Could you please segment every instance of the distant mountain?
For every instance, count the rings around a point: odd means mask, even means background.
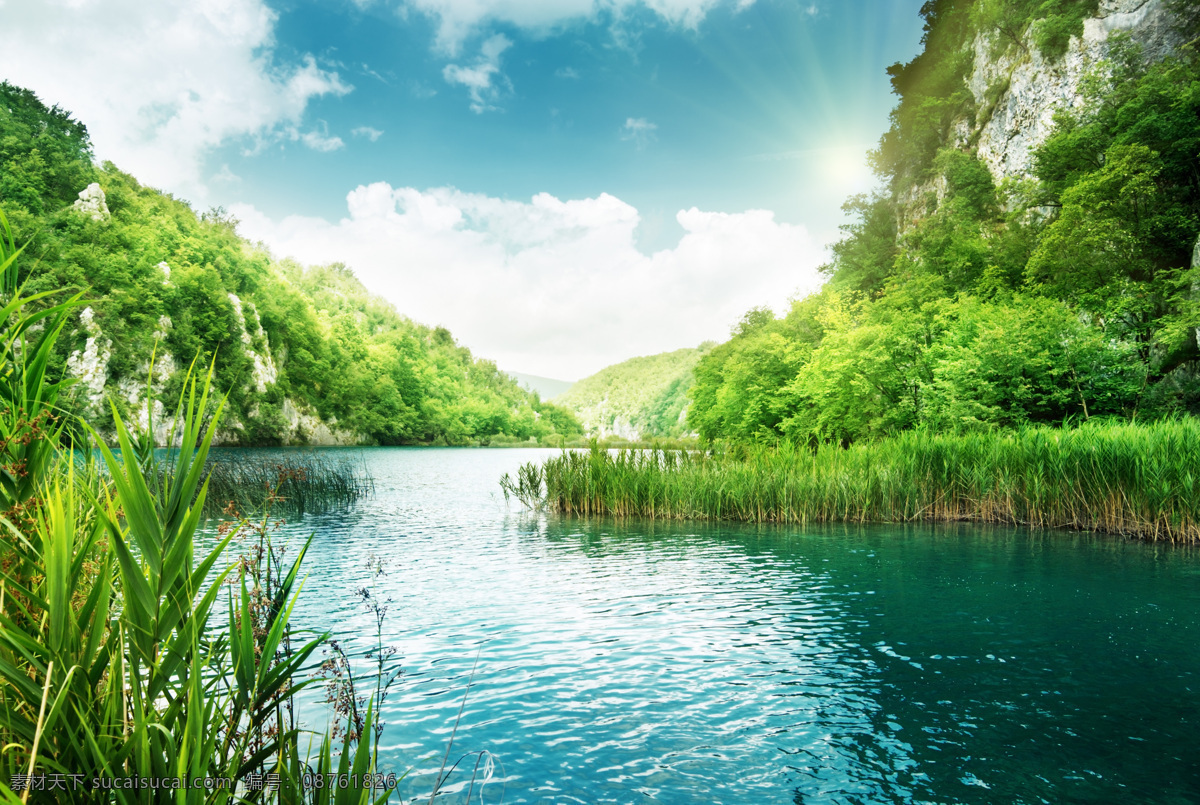
[[[537,392],[543,401],[547,401],[568,391],[574,384],[573,382],[560,380],[510,371],[506,373],[513,378],[521,386],[530,391]]]
[[[686,424],[687,394],[694,381],[693,371],[701,356],[714,346],[710,341],[697,348],[687,348],[657,355],[638,357],[607,367],[599,372],[574,384],[569,391],[556,399],[555,403],[576,413],[589,435],[601,437],[614,436],[630,439],[667,438],[683,436],[690,432]]]

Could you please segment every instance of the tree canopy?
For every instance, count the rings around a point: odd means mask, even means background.
[[[85,320],[78,313],[54,356],[54,370],[80,378],[64,402],[95,422],[103,422],[110,399],[127,416],[143,407],[152,354],[155,358],[154,391],[163,399],[174,399],[188,362],[215,360],[217,384],[229,393],[226,437],[245,444],[274,444],[288,438],[304,440],[304,429],[317,421],[369,441],[385,444],[487,442],[497,438],[522,441],[575,436],[583,431],[574,416],[526,391],[489,361],[477,359],[445,330],[412,323],[386,301],[368,292],[345,265],[306,267],[274,256],[237,235],[237,221],[221,208],[198,214],[185,202],[145,186],[110,163],[95,167],[86,128],[60,109],[46,107],[29,91],[2,83],[0,93],[0,202],[12,221],[19,240],[30,241],[22,265],[29,291],[84,291],[89,303]],[[104,192],[109,215],[82,214],[72,206],[80,191],[96,181]]]
[[[1200,278],[1190,264],[1200,229],[1200,62],[1192,45],[1150,66],[1120,34],[1110,37],[1109,56],[1085,81],[1083,103],[1057,113],[1054,132],[1036,151],[1034,177],[999,183],[968,147],[950,147],[949,125],[970,110],[962,82],[975,30],[992,30],[1004,48],[1032,40],[1038,48],[1057,49],[1095,8],[1095,2],[1034,2],[1030,0],[935,1],[925,4],[925,50],[918,58],[890,70],[899,101],[874,162],[886,188],[873,195],[852,197],[843,208],[854,217],[833,249],[826,286],[776,319],[757,316],[699,362],[687,420],[704,438],[738,441],[855,442],[914,428],[961,431],[1104,417],[1149,419],[1200,413],[1200,301]],[[909,190],[931,180],[944,189],[937,198],[911,200]]]

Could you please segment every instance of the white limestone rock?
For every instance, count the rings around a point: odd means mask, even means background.
[[[640,431],[628,419],[621,417],[616,417],[606,426],[601,425],[600,432],[601,437],[614,436],[622,439],[631,440],[638,440],[641,436]]]
[[[154,338],[160,342],[166,339],[169,332],[172,328],[173,324],[169,316],[165,315],[161,315],[158,320],[156,329],[154,333]]]
[[[162,348],[160,343],[159,349],[155,352],[152,377],[149,362],[142,363],[132,376],[123,378],[117,385],[117,395],[127,401],[133,416],[133,424],[141,431],[149,429],[151,417],[153,421],[152,429],[155,445],[166,446],[171,435],[173,414],[163,403],[162,398],[168,381],[178,368],[172,354]],[[159,329],[155,335],[160,338],[170,326],[169,318],[160,316]],[[153,402],[148,411],[145,399],[148,383]],[[175,443],[180,439],[180,425],[175,423]],[[162,319],[168,319],[164,328]]]
[[[215,446],[236,446],[242,443],[242,433],[244,426],[240,420],[233,416],[230,416],[223,419],[218,429],[214,434],[212,444]]]
[[[1200,236],[1198,236],[1192,255],[1191,267],[1200,274]],[[1192,291],[1193,300],[1200,300],[1200,278],[1193,280]],[[1195,329],[1195,336],[1198,348],[1200,346],[1200,326]]]
[[[240,298],[235,294],[231,292],[227,294],[234,309],[235,315],[239,323],[240,329],[240,337],[242,342],[247,345],[252,344],[252,339],[246,328],[246,324],[242,304]]]
[[[90,307],[86,307],[80,314],[81,325],[88,336],[83,350],[76,350],[68,357],[67,366],[68,375],[78,381],[78,386],[83,389],[88,405],[93,408],[97,408],[103,399],[107,378],[107,367],[111,354],[111,341],[104,336]]]
[[[338,428],[335,418],[326,423],[314,412],[297,406],[290,398],[285,398],[282,407],[282,413],[287,423],[287,431],[284,435],[285,443],[319,446],[346,446],[363,444],[366,440],[358,434]]]
[[[1106,0],[1100,4],[1098,16],[1085,20],[1082,37],[1072,37],[1064,57],[1050,61],[1037,50],[1030,34],[1026,36],[1023,48],[1010,47],[1004,55],[994,60],[989,57],[992,49],[989,39],[980,35],[974,42],[975,67],[967,82],[980,112],[986,114],[990,99],[996,102],[990,114],[978,121],[977,154],[997,179],[1030,177],[1032,170],[1032,153],[1052,134],[1054,113],[1060,108],[1079,108],[1084,101],[1080,94],[1082,79],[1108,55],[1108,39],[1113,32],[1122,31],[1141,47],[1146,61],[1158,61],[1181,44],[1171,25],[1171,17],[1162,0]],[[989,88],[1003,86],[1007,81],[1007,89],[997,98],[987,98]]]
[[[236,295],[230,292],[228,295],[240,326],[240,339],[246,347],[246,354],[253,361],[252,380],[256,392],[265,393],[268,384],[273,384],[277,381],[278,373],[277,368],[268,348],[261,354],[252,347],[256,339],[248,332],[241,299]],[[260,343],[266,343],[266,335],[259,321],[256,334]]]
[[[78,199],[74,204],[74,209],[80,213],[88,216],[97,221],[107,221],[110,217],[110,213],[106,203],[106,198],[104,192],[98,183],[93,182],[80,192]]]
[[[1149,62],[1158,61],[1182,45],[1163,0],[1101,0],[1097,16],[1084,21],[1083,35],[1071,38],[1065,55],[1052,61],[1038,51],[1031,32],[1027,32],[1020,48],[1012,44],[997,57],[992,36],[978,35],[973,43],[973,69],[966,82],[975,100],[975,120],[964,118],[952,122],[951,145],[973,150],[999,183],[1007,179],[1022,180],[1032,177],[1034,151],[1052,134],[1054,113],[1060,108],[1079,109],[1084,102],[1080,89],[1085,77],[1108,56],[1109,37],[1115,32],[1123,32],[1142,49],[1142,57]],[[930,199],[939,205],[948,190],[943,176],[903,189],[898,198],[898,225],[903,232],[928,212]]]

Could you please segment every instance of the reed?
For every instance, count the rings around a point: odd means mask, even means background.
[[[374,491],[374,482],[363,462],[345,458],[331,458],[316,452],[305,452],[281,457],[224,454],[205,465],[210,482],[203,512],[209,516],[229,511],[256,513],[269,509],[273,514],[301,515],[307,512],[321,512],[346,508]]]
[[[1196,495],[1200,468],[1200,421],[1188,418],[1144,424],[1086,424],[1077,428],[1028,427],[1012,431],[954,435],[912,431],[884,440],[850,446],[752,448],[716,453],[638,450],[565,452],[538,465],[523,465],[515,479],[506,475],[501,481],[504,492],[528,505],[567,514],[788,523],[950,521],[970,521],[1098,531],[1152,540],[1200,542],[1200,498]]]
[[[324,635],[302,637],[288,623],[302,585],[300,571],[307,545],[286,566],[268,545],[260,558],[228,565],[225,550],[237,533],[253,526],[245,520],[223,524],[220,539],[205,551],[196,538],[210,487],[207,458],[223,404],[211,395],[211,380],[188,374],[179,405],[179,446],[166,464],[113,413],[120,455],[138,459],[124,461],[89,428],[97,454],[86,450],[83,460],[63,445],[70,421],[56,405],[60,386],[45,376],[53,346],[77,297],[55,306],[41,301],[50,295],[24,296],[15,283],[16,250],[0,212],[0,803],[86,803],[220,805],[234,802],[357,805],[386,802],[392,791],[371,775],[378,761],[375,704],[368,701],[359,734],[342,739],[339,753],[331,734],[313,736],[294,721],[294,696],[317,679],[308,673]],[[184,784],[218,778],[229,783],[167,791],[146,786],[151,778]],[[346,787],[304,785],[334,771],[356,782]],[[267,539],[266,518],[258,534]]]
[[[10,784],[32,802],[143,803],[166,801],[165,791],[119,787],[124,779],[180,780],[185,789],[171,792],[171,800],[188,803],[265,802],[379,802],[391,792],[374,786],[310,791],[304,781],[336,769],[359,780],[375,769],[377,735],[369,728],[342,741],[340,759],[330,735],[318,736],[315,752],[302,749],[309,735],[294,721],[294,696],[317,679],[306,673],[325,635],[299,637],[288,623],[301,587],[299,574],[308,545],[287,565],[270,548],[267,522],[257,528],[246,520],[226,524],[216,544],[200,552],[196,537],[209,486],[205,479],[206,458],[221,405],[211,401],[209,385],[193,380],[186,385],[181,446],[169,467],[123,460],[96,437],[105,471],[60,452],[22,507],[33,514],[4,548],[6,567],[0,578],[0,768],[8,773],[0,783],[0,800],[7,797]],[[224,564],[230,540],[246,529],[267,540],[266,549],[233,565]],[[117,416],[115,426],[122,456],[134,455],[133,436]],[[53,442],[55,432],[25,426],[31,441]],[[207,777],[229,782],[215,788],[186,788]],[[116,788],[90,786],[97,778],[115,781]],[[205,430],[199,424],[212,407],[212,424]],[[374,724],[373,707],[368,703],[365,724]]]

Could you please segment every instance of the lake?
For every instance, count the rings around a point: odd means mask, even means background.
[[[437,803],[523,803],[1192,803],[1200,801],[1200,763],[1194,744],[1200,719],[1200,551],[1083,534],[969,526],[777,527],[560,518],[506,505],[497,480],[523,462],[553,454],[547,450],[381,448],[326,451],[328,455],[361,457],[375,481],[376,494],[345,512],[306,516],[281,528],[280,537],[295,543],[315,533],[294,625],[333,632],[357,656],[375,646],[374,622],[355,590],[371,583],[367,557],[383,557],[389,572],[374,581],[374,595],[391,599],[382,639],[396,648],[404,671],[385,703],[380,771],[407,774],[392,801],[427,801],[461,706],[450,764],[464,756]],[[302,707],[308,725],[323,729],[329,711],[313,693]],[[483,750],[495,761],[487,786],[470,779]]]

